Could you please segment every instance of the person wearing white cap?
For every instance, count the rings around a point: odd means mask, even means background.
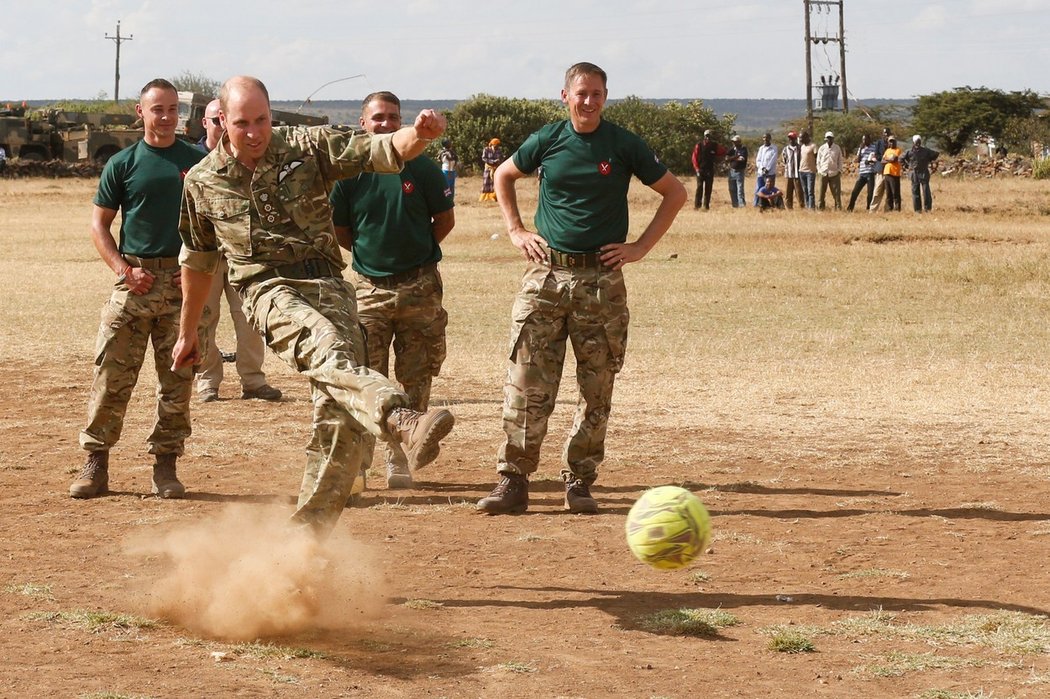
[[[938,152],[922,145],[921,135],[914,135],[912,139],[913,145],[912,149],[905,153],[902,159],[903,164],[910,169],[910,177],[912,185],[913,207],[916,213],[932,211],[932,192],[930,186],[930,164],[940,156]]]
[[[820,146],[817,153],[817,169],[819,192],[818,208],[824,211],[826,202],[826,194],[829,186],[833,196],[836,210],[842,210],[841,193],[841,175],[843,159],[841,149],[834,141],[834,133],[828,130],[825,134],[825,143]]]

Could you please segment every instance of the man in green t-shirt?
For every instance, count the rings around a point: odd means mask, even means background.
[[[333,223],[340,246],[352,252],[352,282],[355,288],[360,322],[365,330],[368,366],[389,377],[389,352],[393,344],[395,376],[409,398],[409,407],[424,413],[429,405],[432,377],[438,375],[446,354],[445,331],[448,316],[442,305],[443,285],[437,265],[442,256],[439,244],[455,225],[452,192],[440,168],[429,158],[422,156],[406,162],[399,176],[366,172],[336,183],[330,196]],[[385,91],[370,94],[362,101],[361,126],[370,134],[390,134],[401,128],[400,99],[392,93]],[[402,450],[385,445],[387,488],[411,488],[413,478]]]
[[[592,63],[577,63],[568,69],[561,95],[570,117],[537,130],[496,172],[496,194],[511,240],[529,262],[512,310],[512,329],[503,416],[506,439],[498,454],[499,481],[492,493],[478,502],[477,509],[490,514],[520,513],[528,508],[528,477],[537,470],[541,446],[560,383],[567,339],[571,340],[576,359],[579,396],[575,418],[564,451],[565,506],[573,513],[595,513],[598,506],[590,491],[603,455],[614,380],[624,361],[629,316],[622,267],[642,259],[668,230],[687,198],[685,188],[656,158],[639,136],[601,119],[608,93],[606,72]],[[637,241],[626,243],[628,228],[627,190],[634,175],[663,197],[653,217]],[[518,208],[515,181],[542,167],[534,233],[525,227]]]
[[[153,467],[152,492],[164,498],[181,498],[186,490],[176,477],[176,460],[183,452],[184,442],[191,432],[189,413],[192,366],[172,371],[169,358],[177,340],[181,297],[179,215],[184,175],[205,153],[175,137],[179,103],[175,87],[167,80],[155,79],[142,89],[136,111],[143,121],[144,139],[112,157],[103,171],[94,201],[90,235],[100,256],[117,277],[109,302],[104,306],[96,345],[94,377],[88,407],[88,423],[80,435],[80,443],[89,456],[77,480],[69,488],[73,498],[90,498],[108,491],[109,451],[119,439],[126,409],[145,355],[147,343],[152,342],[158,379],[157,421],[147,442],[157,461]],[[118,242],[114,242],[111,227],[119,210],[122,215]]]

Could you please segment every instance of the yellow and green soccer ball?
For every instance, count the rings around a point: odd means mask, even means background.
[[[675,486],[660,486],[646,491],[635,503],[629,511],[626,522],[626,537],[629,548],[639,560],[659,569],[674,569],[686,566],[705,550],[711,538],[711,527],[709,514],[699,499],[689,491]]]

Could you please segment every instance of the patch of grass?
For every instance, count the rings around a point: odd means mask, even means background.
[[[910,577],[908,573],[903,571],[878,568],[870,568],[841,574],[838,577],[842,579],[882,578],[895,578],[899,580],[904,580]]]
[[[982,661],[972,660],[956,657],[937,655],[933,653],[909,653],[897,651],[893,651],[883,656],[882,661],[868,666],[866,670],[876,677],[898,677],[911,672],[920,672],[935,669],[953,670],[964,667],[973,667],[981,665]]]
[[[295,676],[280,674],[276,670],[266,669],[259,669],[259,672],[270,677],[275,684],[299,684],[300,680]]]
[[[51,586],[46,584],[24,583],[25,584],[8,585],[3,588],[3,592],[49,601],[54,601]]]
[[[1019,654],[1050,653],[1050,627],[1046,616],[1007,611],[998,611],[990,614],[966,616],[957,623],[938,626],[924,626],[912,625],[904,628],[909,635],[942,645],[973,645],[989,647],[999,652]]]
[[[71,612],[36,612],[28,614],[25,618],[36,621],[43,621],[47,623],[63,623],[72,626],[87,629],[93,633],[97,633],[107,629],[127,630],[138,629],[151,629],[162,625],[160,621],[124,614],[101,611],[75,611]]]
[[[493,666],[494,670],[510,672],[520,674],[524,674],[536,672],[537,668],[531,664],[514,661],[509,661]]]
[[[370,639],[361,639],[358,644],[364,649],[373,652],[389,652],[395,648],[390,644]]]
[[[977,692],[931,689],[923,692],[918,695],[918,699],[991,699],[992,695],[986,694],[982,689]]]
[[[403,606],[410,609],[423,610],[434,610],[443,608],[444,604],[436,601],[424,599],[414,599],[405,601],[402,605]]]
[[[716,635],[719,629],[740,624],[739,619],[735,616],[722,610],[713,610],[683,608],[675,610],[662,610],[639,618],[639,628],[654,634],[678,636],[707,636]]]
[[[711,576],[707,572],[700,570],[691,571],[688,577],[689,582],[696,584],[705,583],[711,581]]]
[[[987,510],[992,511],[1001,510],[1000,506],[996,502],[983,501],[978,502],[966,502],[959,504],[959,509]]]
[[[494,647],[494,642],[486,638],[471,637],[450,642],[446,646],[450,648],[485,649]]]
[[[530,533],[526,533],[518,536],[518,541],[527,542],[535,542],[547,540],[550,538],[546,537],[536,534]]]
[[[269,659],[274,658],[287,660],[294,659],[326,659],[330,656],[326,653],[306,648],[281,646],[269,643],[251,642],[233,645],[232,650],[239,655],[248,656],[260,659]]]
[[[831,626],[831,633],[853,636],[858,635],[865,636],[889,634],[898,634],[898,629],[894,624],[897,615],[878,608],[863,616],[849,618],[833,622]]]
[[[792,654],[816,652],[816,648],[809,636],[801,628],[784,626],[775,626],[766,630],[770,637],[768,645],[769,649],[778,652]]]

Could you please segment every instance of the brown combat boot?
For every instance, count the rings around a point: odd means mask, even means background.
[[[598,512],[598,505],[596,500],[592,496],[589,490],[589,485],[585,482],[573,476],[569,476],[565,482],[566,493],[565,496],[565,505],[568,510],[573,513],[594,514]]]
[[[499,481],[490,495],[477,501],[476,510],[489,514],[519,514],[525,512],[528,507],[528,481],[526,477],[518,474],[510,473],[501,473]]]
[[[176,454],[171,453],[157,455],[155,464],[153,468],[152,485],[152,493],[156,494],[163,498],[179,499],[185,496],[185,488],[176,475]]]
[[[70,485],[69,492],[71,497],[82,499],[90,498],[108,492],[108,451],[90,451],[79,477]]]
[[[432,409],[424,413],[405,408],[395,408],[386,416],[385,425],[388,433],[398,442],[405,453],[409,470],[414,471],[419,469],[435,460],[440,452],[440,442],[451,430],[455,421],[454,416],[447,409]]]

